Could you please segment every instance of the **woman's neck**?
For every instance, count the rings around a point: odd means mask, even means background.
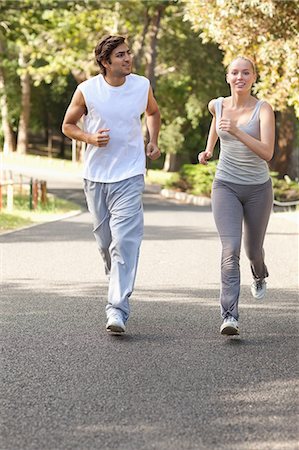
[[[241,109],[241,108],[245,109],[245,108],[253,106],[254,102],[254,97],[249,94],[245,95],[232,94],[230,98],[230,107],[232,108]]]

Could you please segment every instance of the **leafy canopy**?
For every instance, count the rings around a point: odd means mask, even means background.
[[[289,106],[294,106],[297,116],[299,117],[299,6],[299,0],[289,0],[285,1],[273,0],[194,0],[185,2],[185,19],[190,21],[194,30],[200,32],[200,36],[204,42],[215,41],[225,53],[224,61],[226,65],[235,57],[240,54],[252,57],[255,61],[258,69],[259,79],[256,85],[256,91],[259,97],[264,98],[271,103],[275,110],[282,111]]]

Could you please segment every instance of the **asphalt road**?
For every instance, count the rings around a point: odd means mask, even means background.
[[[107,285],[102,265],[91,230],[90,215],[85,211],[75,217],[26,229],[0,237],[1,246],[2,374],[1,450],[72,450],[76,449],[123,450],[293,450],[298,449],[298,403],[296,397],[298,372],[298,226],[289,215],[272,214],[265,244],[267,265],[270,273],[267,297],[262,301],[254,300],[250,294],[250,269],[243,250],[241,258],[240,337],[228,338],[218,334],[221,322],[218,302],[220,270],[220,245],[209,207],[188,206],[166,201],[156,195],[145,194],[145,233],[135,291],[131,300],[132,312],[125,337],[111,337],[105,331],[105,308]],[[76,183],[62,192],[84,206],[82,192]],[[56,192],[64,188],[56,185]]]

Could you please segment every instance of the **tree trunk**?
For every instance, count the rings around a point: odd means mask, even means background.
[[[181,163],[181,159],[179,154],[173,153],[166,153],[163,170],[167,172],[176,172],[179,170]]]
[[[21,154],[25,154],[27,152],[28,144],[29,119],[30,115],[30,97],[31,91],[30,78],[29,73],[25,71],[20,77],[21,87],[21,113],[19,123],[18,131],[17,148],[17,152]],[[24,56],[20,52],[19,59],[19,64],[21,68],[25,68],[25,63]]]
[[[149,49],[147,57],[147,61],[146,74],[147,78],[149,79],[153,90],[155,90],[155,86],[156,82],[155,77],[155,70],[157,54],[157,38],[160,27],[161,18],[162,18],[166,5],[160,4],[157,8],[156,12],[152,19],[152,22],[150,27],[149,36]]]
[[[150,28],[148,33],[149,37],[149,50],[147,54],[147,62],[146,69],[145,73],[150,82],[151,86],[154,92],[156,83],[155,76],[155,71],[157,52],[157,36],[160,28],[160,24],[163,13],[165,9],[165,5],[159,5],[157,9],[155,14],[151,20],[151,24],[149,28],[149,24],[145,24],[145,29],[143,30]],[[146,131],[145,142],[148,143],[149,141],[149,134],[148,129]]]
[[[279,177],[283,178],[285,174],[288,175],[292,178],[298,177],[297,168],[293,163],[293,158],[292,158],[295,145],[295,136],[296,138],[295,127],[296,119],[295,114],[293,108],[289,108],[284,111],[277,113],[277,119],[276,123],[277,131],[277,143],[275,147],[274,157],[272,159],[269,164],[271,170],[275,171],[279,173]]]
[[[65,158],[65,135],[63,134],[62,133],[61,138],[59,149],[59,157],[63,159]]]
[[[149,9],[146,9],[144,17],[144,22],[141,40],[138,44],[138,48],[137,49],[135,53],[134,51],[134,63],[135,69],[137,73],[140,71],[141,64],[144,52],[145,44],[145,42],[149,27],[150,23],[150,16],[148,10]]]
[[[5,74],[3,69],[0,65],[0,98],[1,118],[4,140],[3,150],[4,154],[6,154],[15,151],[16,147],[14,134],[11,126],[9,120],[9,111],[8,100],[6,92]],[[4,48],[3,44],[0,39],[0,55],[4,53]]]

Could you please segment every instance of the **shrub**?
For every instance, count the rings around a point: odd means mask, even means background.
[[[299,201],[299,186],[298,182],[291,180],[287,175],[282,179],[278,179],[278,173],[272,172],[269,174],[271,175],[275,199],[282,202]]]
[[[175,173],[169,173],[158,170],[154,170],[148,171],[148,182],[160,184],[163,187],[174,189],[195,195],[211,197],[212,184],[216,171],[217,161],[210,161],[207,165],[195,164],[186,164],[182,166],[179,172]],[[297,181],[293,181],[287,176],[283,179],[278,179],[278,173],[274,172],[270,172],[271,175],[275,199],[282,202],[297,201],[299,200],[299,185]]]
[[[184,191],[194,195],[210,196],[211,193],[212,183],[215,176],[217,161],[211,161],[206,165],[196,164],[198,165],[188,164],[183,165],[179,172],[179,180],[174,182],[171,187],[177,188]]]

